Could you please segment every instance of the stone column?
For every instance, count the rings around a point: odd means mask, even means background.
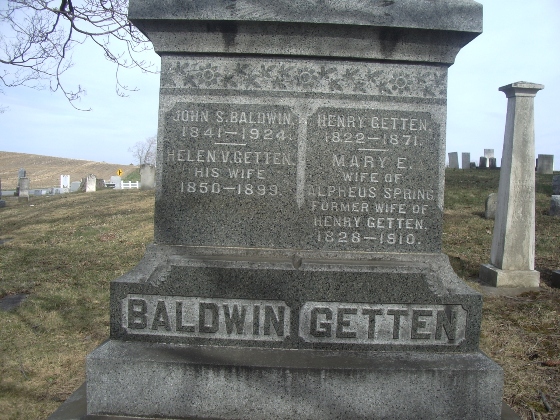
[[[508,102],[501,170],[498,194],[498,202],[492,243],[490,264],[481,265],[480,278],[487,283],[496,287],[539,287],[539,272],[534,270],[535,240],[535,172],[534,167],[535,157],[534,134],[534,98],[539,90],[544,89],[543,85],[525,82],[517,82],[500,88],[507,96]]]

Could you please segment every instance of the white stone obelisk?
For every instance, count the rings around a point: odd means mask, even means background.
[[[517,82],[498,89],[506,94],[508,101],[504,141],[498,195],[498,201],[493,236],[490,264],[481,265],[480,277],[485,283],[497,287],[539,287],[540,273],[534,269],[535,247],[535,151],[534,128],[534,98],[539,90],[544,89],[543,85],[525,82]]]

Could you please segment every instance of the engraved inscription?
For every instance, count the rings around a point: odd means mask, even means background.
[[[134,334],[199,338],[268,341],[284,341],[289,335],[290,329],[290,308],[282,301],[251,300],[149,295],[131,295],[122,299],[122,325],[129,334]]]
[[[288,108],[271,106],[180,103],[168,114],[167,126],[169,133],[166,137],[163,158],[166,165],[170,170],[181,174],[180,180],[170,192],[176,194],[214,194],[230,196],[245,196],[253,198],[278,196],[284,194],[289,194],[296,179],[289,179],[294,175],[297,162],[296,136],[298,119]],[[170,172],[169,181],[176,179]]]
[[[321,108],[307,120],[309,129],[305,195],[308,208],[312,215],[310,222],[315,229],[315,242],[322,248],[343,248],[411,252],[428,240],[428,230],[433,234],[438,227],[432,223],[437,210],[437,171],[430,151],[434,151],[437,129],[429,113],[367,109]]]
[[[308,302],[301,308],[300,315],[299,335],[305,342],[320,343],[378,344],[406,345],[423,344],[458,346],[465,338],[467,312],[459,305],[415,305],[365,304],[330,302]]]

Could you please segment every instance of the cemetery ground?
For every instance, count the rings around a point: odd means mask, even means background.
[[[17,294],[29,295],[20,306],[9,311],[0,311],[0,418],[5,419],[45,419],[85,380],[85,356],[109,336],[109,282],[136,265],[153,236],[153,191],[128,190],[124,191],[107,190],[94,193],[76,193],[50,197],[32,197],[29,202],[18,202],[16,198],[7,198],[8,206],[0,211],[0,298]],[[481,349],[503,367],[505,374],[504,400],[525,419],[560,419],[560,289],[551,287],[551,271],[560,269],[560,218],[549,217],[552,175],[537,175],[536,226],[536,269],[541,272],[541,289],[537,292],[528,292],[515,296],[485,296],[481,340]],[[447,170],[444,230],[444,251],[449,255],[455,271],[473,287],[482,290],[476,280],[480,264],[488,262],[492,237],[493,221],[484,219],[484,202],[488,194],[497,191],[499,171],[481,170]]]

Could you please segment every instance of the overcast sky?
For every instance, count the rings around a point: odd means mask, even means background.
[[[447,146],[447,152],[461,152],[470,152],[472,161],[477,161],[486,149],[494,149],[499,164],[502,152],[507,100],[498,87],[517,81],[527,81],[546,85],[535,99],[536,154],[555,154],[555,170],[560,170],[560,104],[560,0],[481,0],[484,7],[484,33],[462,49],[449,72]],[[140,89],[124,99],[115,94],[114,68],[105,61],[97,49],[83,46],[75,48],[74,57],[75,65],[65,77],[69,84],[81,84],[88,93],[78,105],[93,110],[88,112],[75,111],[60,93],[52,93],[48,90],[38,91],[26,88],[6,88],[0,98],[0,105],[8,108],[0,117],[0,150],[107,162],[121,164],[133,163],[133,156],[128,150],[136,142],[156,134],[158,102],[159,76],[136,71],[125,73],[123,79],[126,84]],[[153,54],[152,61],[159,63],[157,55]]]

